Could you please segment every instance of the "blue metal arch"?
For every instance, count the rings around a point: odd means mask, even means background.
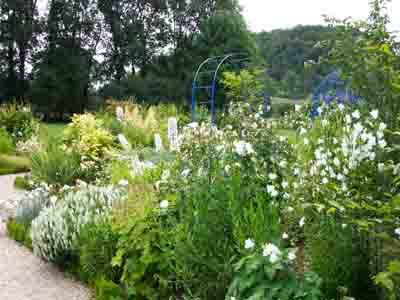
[[[227,61],[231,60],[232,63],[236,62],[245,61],[249,59],[245,53],[231,53],[221,56],[211,57],[202,62],[199,66],[195,74],[192,85],[192,101],[191,105],[192,113],[192,120],[195,121],[196,119],[196,109],[197,105],[208,104],[210,105],[211,119],[211,123],[214,124],[215,122],[215,100],[217,88],[217,81],[219,72],[221,68]],[[204,102],[198,102],[197,95],[199,90],[210,91],[210,99],[208,99]],[[206,83],[206,85],[202,85],[200,81],[200,74],[209,74],[213,75],[209,77],[210,82]],[[206,69],[211,66],[211,70]]]

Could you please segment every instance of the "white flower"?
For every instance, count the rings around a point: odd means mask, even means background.
[[[325,127],[330,123],[325,119],[323,119],[321,123],[323,127]]]
[[[301,110],[301,105],[296,104],[295,107],[295,111],[298,112]]]
[[[373,119],[377,119],[379,115],[379,111],[378,110],[374,110],[370,112],[370,116],[371,115]]]
[[[279,255],[276,253],[272,253],[269,257],[269,259],[272,264],[277,262],[279,259]]]
[[[359,119],[360,117],[360,112],[357,110],[352,113],[352,117],[355,119]]]
[[[400,228],[396,228],[394,232],[395,232],[396,235],[400,237]]]
[[[383,172],[385,167],[385,164],[383,163],[379,163],[378,166],[378,170],[381,172]]]
[[[251,154],[254,153],[254,150],[251,144],[244,141],[237,141],[239,142],[235,142],[234,147],[235,145],[235,150],[237,154],[243,157]]]
[[[129,184],[130,183],[126,180],[120,180],[118,184],[121,186],[128,186]]]
[[[287,239],[290,237],[288,235],[285,231],[282,235],[282,239],[286,240]]]
[[[251,249],[253,248],[255,244],[253,240],[251,239],[247,239],[245,242],[245,249]]]
[[[322,180],[323,185],[324,184],[328,184],[329,182],[329,181],[325,176]]]
[[[304,226],[305,222],[305,217],[302,217],[299,222],[299,226],[302,227]]]
[[[323,111],[322,107],[318,107],[317,111],[319,115],[321,115]]]
[[[181,176],[185,178],[190,174],[190,170],[188,169],[186,169],[181,172]]]
[[[379,129],[380,131],[384,131],[387,127],[388,126],[384,123],[382,121],[379,125]]]
[[[307,131],[306,129],[302,127],[300,130],[300,135],[304,135],[308,132]]]
[[[294,208],[290,206],[287,208],[288,212],[293,212],[294,210]]]
[[[341,102],[338,106],[338,109],[341,111],[343,111],[345,107]]]
[[[118,134],[117,138],[120,143],[122,147],[125,151],[130,151],[132,149],[131,145],[123,134]]]
[[[267,188],[267,192],[273,197],[274,197],[278,196],[278,192],[273,185],[268,185]]]
[[[155,134],[154,136],[154,140],[155,148],[156,152],[162,152],[164,149],[162,141],[160,134]]]
[[[229,173],[229,172],[231,168],[229,165],[226,165],[224,168],[225,172],[228,173]]]
[[[309,140],[306,138],[304,138],[304,145],[308,145],[309,144]]]
[[[176,118],[169,118],[168,121],[168,138],[171,150],[177,150],[178,148],[178,122]]]
[[[119,107],[116,107],[116,116],[119,121],[122,121],[124,118],[124,111],[122,107],[121,106],[117,106]]]
[[[378,143],[381,148],[385,148],[387,144],[387,142],[383,139],[381,140],[379,140]]]
[[[334,165],[338,167],[340,166],[340,161],[336,156],[333,161]]]
[[[163,209],[167,209],[169,206],[169,202],[168,200],[164,200],[160,202],[160,208]]]
[[[290,185],[289,184],[287,181],[283,181],[282,183],[282,187],[285,188],[286,188]]]
[[[291,262],[292,261],[296,259],[296,252],[295,250],[291,250],[288,254],[288,258]]]
[[[263,256],[265,257],[269,256],[269,259],[271,263],[274,263],[278,261],[281,254],[281,252],[278,247],[271,243],[267,243],[263,248]]]
[[[277,175],[273,173],[270,173],[272,174],[268,174],[270,175],[268,176],[270,180],[274,180],[277,179]]]

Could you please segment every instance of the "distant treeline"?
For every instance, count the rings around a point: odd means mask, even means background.
[[[247,53],[254,65],[265,66],[270,76],[279,83],[280,94],[291,96],[301,96],[309,92],[314,81],[327,71],[321,65],[304,68],[304,62],[315,61],[325,52],[317,45],[332,33],[332,29],[320,26],[305,26],[292,29],[253,34],[248,30],[236,0],[142,0],[138,1],[122,0],[49,0],[46,11],[39,14],[36,0],[1,0],[0,5],[0,100],[30,101],[39,111],[67,113],[84,111],[93,96],[123,98],[134,95],[139,100],[152,102],[165,101],[184,102],[190,95],[190,85],[195,67],[207,57],[234,51]]]

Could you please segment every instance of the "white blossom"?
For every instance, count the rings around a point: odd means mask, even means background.
[[[234,145],[236,153],[242,157],[250,155],[254,153],[254,150],[251,144],[244,141],[236,141]]]
[[[167,209],[169,206],[169,202],[168,200],[164,200],[160,202],[160,208],[163,209]]]
[[[255,245],[254,240],[250,239],[246,239],[245,242],[245,249],[252,249]]]

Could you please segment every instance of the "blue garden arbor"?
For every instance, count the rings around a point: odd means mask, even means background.
[[[200,64],[195,74],[192,85],[192,101],[191,105],[192,113],[192,120],[196,121],[196,108],[199,106],[205,106],[210,110],[211,118],[211,123],[215,124],[216,102],[216,97],[218,82],[218,77],[222,68],[226,66],[226,68],[241,68],[249,59],[245,53],[230,53],[220,56],[211,57],[207,59]]]

